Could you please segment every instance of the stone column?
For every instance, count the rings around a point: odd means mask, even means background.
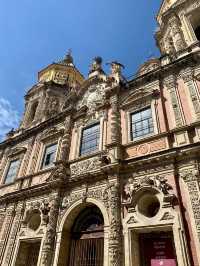
[[[115,93],[110,97],[110,101],[112,110],[110,121],[111,139],[111,143],[112,144],[108,145],[111,161],[112,162],[116,162],[120,159],[122,158],[121,141],[121,120],[118,99],[118,95]]]
[[[112,111],[111,118],[111,142],[117,144],[121,143],[121,126],[120,111],[118,105],[118,96],[117,94],[113,94],[110,99]]]
[[[178,17],[174,15],[174,16],[170,18],[169,23],[169,25],[171,29],[171,33],[174,45],[177,52],[182,50],[186,48],[186,43],[184,38],[183,33],[181,29],[181,23]]]
[[[71,136],[72,120],[71,116],[67,116],[69,117],[66,117],[64,126],[65,126],[64,134],[62,140],[61,147],[60,160],[63,161],[67,161],[69,158],[70,149],[71,141]]]
[[[193,78],[193,73],[191,69],[184,69],[186,70],[182,71],[181,76],[184,82],[188,89],[190,96],[193,107],[196,117],[197,120],[200,120],[200,104],[199,97],[196,86],[195,82]]]
[[[2,265],[2,263],[4,255],[8,240],[12,225],[15,213],[15,208],[14,204],[10,204],[6,210],[6,217],[4,221],[4,223],[2,229],[2,233],[0,239],[0,265]]]
[[[24,204],[23,202],[19,202],[17,205],[16,209],[15,214],[14,220],[12,224],[12,227],[8,243],[8,245],[5,256],[4,257],[3,265],[6,266],[10,266],[12,262],[14,251],[14,250],[16,243],[17,235],[20,230],[23,216],[24,210]]]
[[[182,126],[184,124],[183,115],[182,117],[182,112],[179,100],[176,89],[177,85],[175,77],[172,75],[164,79],[164,84],[167,88],[169,90],[170,94],[171,101],[174,113],[175,121],[177,127]]]
[[[107,188],[108,198],[109,214],[110,220],[109,241],[109,266],[121,266],[122,264],[122,235],[121,214],[121,208],[120,187],[118,178],[116,178],[109,181],[108,190]]]
[[[191,203],[192,208],[195,221],[196,225],[197,235],[198,235],[199,243],[200,245],[200,193],[199,178],[199,174],[197,169],[192,168],[190,169],[185,169],[181,171],[180,175],[183,179],[187,185],[188,190],[189,192]]]
[[[59,190],[55,190],[51,195],[50,203],[49,220],[47,226],[42,249],[41,256],[40,266],[48,266],[52,265],[52,262],[55,249],[55,245],[56,231],[58,217],[59,213],[60,199],[60,194]]]

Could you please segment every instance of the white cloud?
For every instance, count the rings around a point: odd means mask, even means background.
[[[6,136],[4,135],[13,128],[14,128],[18,127],[19,123],[19,113],[15,110],[13,108],[10,102],[7,100],[3,98],[0,98],[0,142]]]

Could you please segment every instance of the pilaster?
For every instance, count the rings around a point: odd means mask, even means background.
[[[54,190],[56,191],[53,191],[50,197],[51,197],[50,209],[49,214],[49,220],[47,226],[43,244],[42,248],[41,257],[40,266],[48,266],[52,264],[52,261],[54,253],[54,248],[56,233],[57,222],[58,218],[60,202],[60,194],[59,190]]]
[[[5,217],[4,223],[2,229],[2,233],[0,239],[0,265],[2,265],[2,262],[4,257],[5,249],[6,249],[9,237],[13,222],[15,213],[15,205],[13,204],[11,204],[7,207],[6,212],[6,219]]]
[[[121,212],[120,191],[120,186],[118,177],[109,176],[109,183],[107,191],[108,194],[109,208],[110,223],[109,238],[108,250],[109,256],[109,265],[112,266],[121,266],[122,264],[122,237],[121,230],[122,232],[121,217]]]
[[[181,107],[179,99],[177,93],[177,87],[176,78],[172,75],[171,75],[164,79],[164,84],[167,88],[169,91],[171,100],[172,108],[173,108],[175,121],[176,127],[179,127],[183,125],[184,123],[184,119],[183,119]]]
[[[197,90],[197,88],[195,82],[193,78],[193,73],[192,69],[186,69],[181,72],[181,76],[185,84],[188,89],[190,96],[190,97],[194,111],[196,118],[196,120],[200,120],[200,105],[199,96]]]
[[[2,265],[6,266],[10,266],[12,262],[13,255],[16,242],[17,235],[20,230],[21,226],[22,219],[24,211],[24,204],[23,202],[19,202],[17,205],[15,213],[15,216],[13,221],[12,226],[9,237],[8,244],[6,252],[4,256],[4,260]]]

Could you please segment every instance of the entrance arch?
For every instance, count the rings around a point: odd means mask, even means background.
[[[87,265],[95,266],[108,265],[108,236],[109,220],[106,208],[102,203],[94,199],[89,198],[84,203],[80,200],[75,203],[67,210],[60,223],[59,230],[57,233],[57,239],[56,252],[55,256],[54,265],[63,266],[79,266],[84,265],[79,262],[74,263],[72,257],[73,256],[77,256],[72,252],[77,252],[76,249],[80,248],[80,242],[82,242],[85,247],[85,251],[87,255],[90,260]],[[104,257],[103,262],[99,262],[97,257],[101,254],[102,253],[101,257]]]

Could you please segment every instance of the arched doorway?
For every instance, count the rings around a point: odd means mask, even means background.
[[[103,266],[104,256],[104,233],[103,228],[104,226],[103,217],[99,209],[95,206],[88,206],[82,211],[75,220],[71,230],[70,237],[70,243],[71,241],[70,247],[69,262],[68,266]]]

